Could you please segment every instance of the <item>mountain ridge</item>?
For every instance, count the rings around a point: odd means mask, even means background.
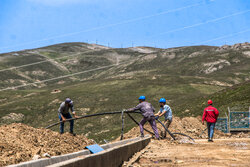
[[[243,88],[250,79],[250,68],[249,70],[250,58],[247,53],[250,53],[250,44],[246,43],[229,47],[199,46],[182,47],[165,49],[149,47],[117,48],[105,48],[82,43],[65,43],[41,48],[30,51],[24,51],[7,54],[0,54],[0,88],[1,89],[17,87],[21,84],[25,86],[11,90],[1,91],[0,98],[0,111],[4,117],[11,113],[23,114],[23,118],[20,122],[36,127],[44,127],[51,123],[58,121],[57,114],[58,105],[67,97],[74,99],[76,111],[80,115],[121,110],[125,108],[129,108],[137,104],[137,99],[139,95],[145,95],[149,101],[158,109],[158,102],[159,98],[164,97],[168,100],[167,102],[172,108],[176,116],[190,116],[200,114],[200,110],[206,98],[217,98],[215,94],[221,94],[221,90],[228,88],[236,84],[243,83]],[[104,139],[115,139],[120,132],[120,116],[117,115],[77,122],[75,128],[77,133],[84,133],[98,141]],[[127,123],[125,132],[134,126],[132,121],[126,120]],[[39,82],[50,79],[56,78],[62,76],[70,76],[40,83]],[[226,113],[225,104],[218,103],[223,106],[221,110]],[[226,95],[222,95],[220,102],[226,99]],[[198,106],[196,110],[187,104]],[[7,68],[13,68],[9,70],[1,71]],[[248,105],[245,99],[243,105]],[[32,64],[23,67],[21,67],[26,64]],[[12,67],[21,66],[20,68],[14,68]],[[184,112],[189,109],[191,112]],[[80,72],[81,74],[72,76]],[[140,115],[135,117],[139,119]],[[9,123],[5,121],[0,123]],[[58,128],[52,129],[58,131]]]

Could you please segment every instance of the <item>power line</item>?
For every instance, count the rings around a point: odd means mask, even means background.
[[[225,16],[214,19],[209,20],[204,22],[198,23],[191,25],[175,29],[165,32],[164,32],[157,34],[149,36],[147,37],[151,37],[150,38],[158,36],[163,35],[170,33],[176,32],[179,31],[186,29],[195,27],[209,23],[214,22],[225,19],[230,17],[235,16],[242,14],[244,14],[250,12],[250,10],[246,10],[244,11],[238,12]]]
[[[146,19],[162,15],[179,11],[193,7],[199,6],[200,5],[204,3],[200,2],[198,3],[197,3],[190,5],[174,9],[161,12],[151,15],[140,17],[123,21],[116,23],[114,23],[97,27],[92,28],[84,30],[79,31],[77,32],[67,33],[55,36],[53,36],[46,38],[38,40],[36,40],[15,45],[2,47],[0,49],[11,48],[11,47],[22,46],[28,44],[30,44],[38,42],[47,41],[52,39],[61,38],[63,37],[75,35],[81,33],[89,32],[102,29],[111,27],[115,26],[129,23]]]

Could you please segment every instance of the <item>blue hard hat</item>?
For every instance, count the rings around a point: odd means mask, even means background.
[[[141,96],[140,95],[139,100],[145,101],[146,97],[145,96]]]
[[[70,98],[66,98],[65,103],[69,104],[71,101],[71,99]]]
[[[166,103],[166,99],[165,98],[161,98],[159,101],[159,103]]]

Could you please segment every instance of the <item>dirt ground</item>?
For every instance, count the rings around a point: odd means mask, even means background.
[[[171,143],[166,140],[151,140],[150,144],[146,148],[139,152],[134,155],[128,162],[124,162],[123,167],[127,166],[140,167],[140,166],[147,167],[153,166],[157,167],[174,166],[197,167],[204,166],[222,167],[235,166],[240,166],[245,167],[250,166],[250,160],[249,162],[250,152],[250,138],[231,138],[229,139],[215,139],[213,143],[209,142],[205,139],[200,139],[196,140],[194,144],[185,144]]]
[[[147,167],[152,166],[160,167],[171,166],[186,166],[190,167],[211,166],[215,167],[216,166],[224,167],[229,166],[239,166],[250,167],[250,163],[249,159],[250,155],[250,133],[226,134],[220,131],[215,130],[214,138],[214,142],[207,142],[207,130],[203,130],[207,127],[201,123],[201,117],[190,117],[182,118],[175,117],[169,129],[172,132],[178,132],[186,134],[195,139],[194,141],[190,140],[186,137],[178,136],[180,135],[174,136],[178,139],[175,142],[168,134],[167,138],[159,141],[153,139],[146,148],[141,151],[137,153],[128,161],[123,163],[123,167],[131,167],[129,166],[138,167],[143,166]],[[126,138],[130,138],[135,137],[140,135],[139,127],[135,127],[123,136]],[[144,127],[152,132],[152,129],[148,123]],[[158,122],[157,127],[159,132],[163,129]],[[143,133],[148,134],[147,131]]]
[[[168,134],[167,139],[158,141],[154,140],[143,150],[132,157],[130,161],[123,163],[128,166],[210,166],[208,165],[215,166],[250,166],[248,160],[250,156],[250,133],[229,134],[225,134],[219,131],[215,131],[215,143],[208,143],[206,139],[207,133],[203,130],[207,127],[201,124],[201,117],[196,118],[192,117],[182,118],[174,117],[173,121],[169,129],[172,132],[179,132],[184,133],[196,139],[194,142],[185,138],[177,138],[177,141],[173,141]],[[61,135],[57,132],[46,129],[38,129],[19,123],[14,123],[12,124],[0,126],[0,166],[4,166],[8,165],[45,157],[45,152],[51,156],[60,155],[79,151],[84,149],[86,145],[95,144],[83,135],[72,136],[71,134],[67,133]],[[139,126],[131,129],[128,133],[124,134],[124,139],[136,137],[140,135]],[[146,123],[145,128],[152,131],[150,125]],[[159,131],[163,130],[159,123],[157,124]],[[116,139],[120,141],[120,137]]]
[[[44,157],[45,152],[51,156],[58,155],[75,152],[83,149],[87,145],[93,144],[93,142],[82,135],[73,136],[68,133],[62,135],[57,132],[52,131],[47,129],[38,129],[19,123],[12,123],[14,124],[0,126],[0,166],[4,166],[18,163],[34,159],[33,158]]]

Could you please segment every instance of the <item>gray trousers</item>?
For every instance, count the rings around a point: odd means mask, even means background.
[[[170,125],[170,124],[173,122],[169,120],[165,120],[164,123],[165,127],[168,129]],[[163,130],[161,130],[161,136],[164,138],[166,138],[166,131],[163,127]]]
[[[155,120],[155,117],[153,116],[151,117],[145,117],[140,121],[139,125],[141,134],[143,135],[144,133],[144,129],[143,128],[144,124],[148,121],[150,124],[154,132],[156,138],[159,139],[159,135]]]

